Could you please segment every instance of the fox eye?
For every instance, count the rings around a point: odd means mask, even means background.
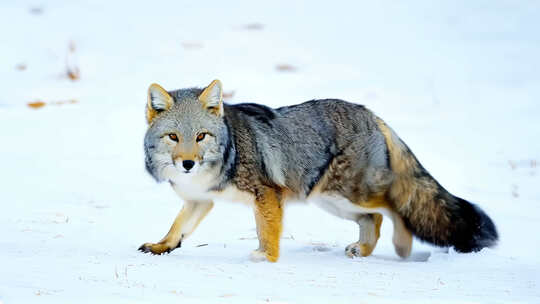
[[[197,135],[196,140],[198,142],[202,141],[205,137],[206,135],[206,133],[201,133]]]
[[[168,137],[172,140],[176,142],[178,142],[178,138],[176,134],[172,133],[171,133],[167,135],[169,136]]]

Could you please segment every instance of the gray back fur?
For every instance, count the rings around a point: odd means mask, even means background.
[[[378,130],[374,115],[363,106],[333,99],[307,101],[301,104],[274,109],[254,104],[241,104],[227,107],[226,113],[235,118],[232,122],[234,132],[248,132],[254,136],[253,150],[257,158],[263,160],[259,170],[273,182],[285,186],[302,198],[308,195],[336,157],[346,157],[350,163],[353,171],[369,173],[369,168],[388,170],[387,150],[384,138]],[[242,125],[236,122],[243,121]]]

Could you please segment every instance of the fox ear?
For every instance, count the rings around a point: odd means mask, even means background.
[[[222,85],[220,81],[216,79],[209,84],[198,97],[199,101],[203,104],[203,107],[212,113],[218,116],[222,116],[223,114],[222,90]]]
[[[152,83],[148,90],[148,100],[146,110],[146,115],[148,123],[151,123],[154,118],[161,112],[168,110],[174,102],[173,98],[169,95],[167,91],[158,84]]]

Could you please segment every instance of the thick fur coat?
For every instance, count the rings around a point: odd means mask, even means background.
[[[284,204],[291,200],[304,200],[311,201],[334,215],[358,223],[360,231],[359,239],[344,250],[348,256],[367,256],[372,252],[379,237],[383,214],[391,219],[394,226],[393,240],[397,254],[405,258],[411,253],[412,236],[439,246],[452,246],[459,252],[476,251],[495,244],[498,238],[495,226],[489,217],[476,206],[449,193],[425,170],[407,146],[386,123],[363,106],[336,99],[314,100],[291,106],[274,109],[258,104],[246,104],[228,105],[223,103],[221,83],[216,80],[204,89],[192,88],[168,92],[156,84],[150,86],[146,114],[149,126],[145,139],[146,169],[158,181],[168,181],[185,203],[169,232],[159,243],[144,243],[139,250],[160,254],[178,248],[213,206],[213,199],[227,199],[251,204],[255,210],[259,247],[251,256],[255,259],[266,259],[273,262],[279,258],[279,244]]]

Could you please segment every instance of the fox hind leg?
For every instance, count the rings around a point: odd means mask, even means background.
[[[406,228],[402,218],[398,213],[392,212],[391,217],[393,224],[394,229],[393,234],[392,240],[394,245],[395,251],[401,258],[406,258],[410,255],[412,248],[412,233]]]
[[[177,216],[170,229],[164,238],[157,243],[146,243],[140,246],[139,250],[146,253],[158,254],[168,253],[181,246],[181,242],[191,234],[202,220],[213,207],[213,202],[198,202],[186,201],[182,209]]]
[[[382,215],[377,213],[371,214],[363,214],[359,216],[357,222],[359,226],[359,239],[358,241],[347,246],[345,250],[345,254],[349,257],[358,257],[360,256],[365,257],[370,255],[374,249],[378,240],[380,236],[380,229],[383,219]]]

